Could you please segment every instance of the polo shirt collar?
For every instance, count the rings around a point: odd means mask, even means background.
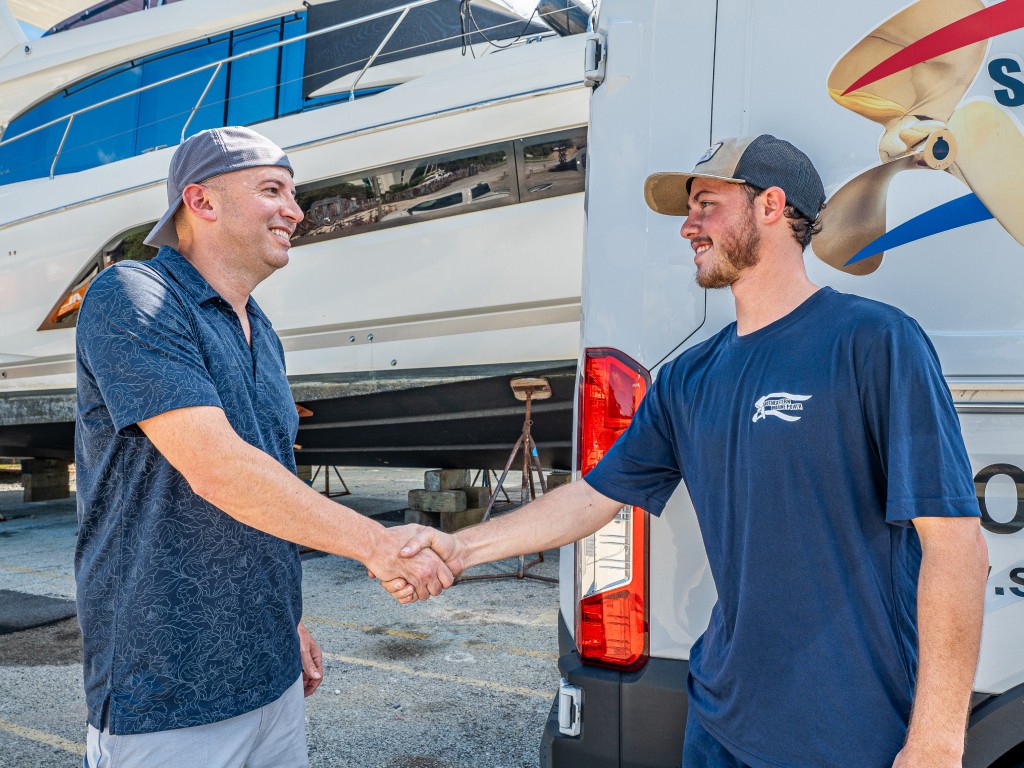
[[[184,288],[198,305],[202,304],[216,298],[224,301],[220,295],[201,274],[181,253],[169,246],[162,246],[154,260],[160,262],[167,270],[172,278]],[[269,319],[251,296],[247,299],[247,307],[249,311],[267,325],[271,326]]]

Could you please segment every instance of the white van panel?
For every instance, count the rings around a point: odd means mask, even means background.
[[[682,220],[649,212],[642,199],[642,180],[653,171],[686,170],[714,139],[769,132],[793,141],[814,159],[830,196],[852,178],[880,164],[879,147],[884,127],[836,103],[826,90],[829,74],[840,58],[881,23],[911,4],[881,0],[842,4],[792,0],[784,4],[737,0],[638,3],[604,0],[599,27],[608,31],[608,78],[593,94],[583,306],[582,345],[616,347],[650,369],[692,332],[683,349],[714,334],[735,317],[729,291],[702,292],[695,286],[691,249],[678,233]],[[805,257],[813,281],[899,306],[920,321],[935,344],[947,376],[973,381],[1024,382],[1024,248],[994,219],[927,236],[888,251],[879,269],[865,276],[849,275],[820,261],[810,249]],[[703,631],[715,595],[686,491],[681,488],[651,528],[650,645],[652,657],[686,658],[692,641]],[[1024,569],[1024,533],[987,533],[992,562],[978,691],[998,692],[1024,682],[1024,663],[1017,654],[1024,603]],[[926,169],[898,174],[886,192],[886,231],[973,190],[948,172]],[[996,463],[1024,467],[1021,438],[1024,413],[962,413],[961,418],[974,473]],[[1024,58],[1024,30],[995,36],[959,106],[975,100],[996,105],[1001,84],[989,72],[991,61]],[[989,481],[985,495],[991,516],[998,522],[1014,519],[1024,488],[1002,475]],[[1024,108],[997,104],[1020,128],[1020,137],[1008,136],[1006,157],[1024,156]],[[570,626],[575,613],[569,569],[563,564],[562,611]],[[1024,74],[1020,74],[1020,100],[1024,105]]]
[[[890,2],[833,3],[791,2],[782,6],[745,0],[723,0],[719,3],[718,52],[715,68],[713,137],[773,133],[792,141],[814,160],[829,195],[854,176],[879,164],[878,148],[882,126],[837,104],[828,94],[825,80],[840,57],[906,4]],[[1023,376],[1024,366],[1024,252],[994,219],[932,236],[888,251],[880,269],[864,277],[849,276],[820,262],[809,250],[806,261],[813,281],[901,307],[919,321],[934,341],[947,376]],[[970,188],[947,172],[928,169],[898,174],[887,192],[887,226],[889,230],[925,211],[971,192]],[[1004,88],[989,76],[990,61],[1024,56],[1024,31],[994,37],[977,75],[960,104],[979,99],[995,104],[995,90]],[[1021,138],[1005,147],[1007,155],[1024,152],[1024,128]],[[999,106],[1019,123],[1024,108]]]
[[[651,212],[643,201],[643,183],[651,168],[684,168],[709,145],[711,83],[707,75],[713,67],[715,3],[631,3],[607,3],[601,10],[600,28],[605,31],[608,60],[605,80],[592,95],[588,158],[601,158],[588,166],[587,220],[588,227],[582,292],[590,306],[601,310],[583,316],[582,347],[614,347],[650,369],[700,326],[704,316],[704,292],[693,283],[692,251],[679,235],[680,222]],[[689,517],[675,513],[655,522],[651,534],[652,557],[698,571],[707,567],[691,512]],[[686,654],[695,636],[704,630],[713,598],[678,626],[673,618],[652,628],[651,645],[667,655]],[[560,608],[569,628],[574,632],[574,548],[571,544],[562,550]],[[678,579],[660,579],[651,586],[650,600],[675,614],[681,588],[697,577],[677,574]],[[689,542],[682,558],[676,551],[676,541]],[[629,18],[618,15],[620,7]]]
[[[991,570],[986,590],[986,601],[981,658],[975,682],[976,691],[1001,692],[1024,682],[1024,665],[1020,657],[1021,627],[1024,623],[1024,574],[1017,572],[1024,567],[1024,530],[1011,533],[986,532]],[[972,469],[976,475],[986,467],[1006,465],[1018,468],[1024,467],[1024,447],[1021,442],[1021,424],[1024,414],[963,413],[960,418],[965,439],[969,447]],[[983,490],[988,518],[997,523],[1008,523],[1024,511],[1024,487],[1018,487],[1008,475],[1001,474],[988,481]]]

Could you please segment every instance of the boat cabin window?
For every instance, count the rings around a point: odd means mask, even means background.
[[[521,198],[523,202],[582,191],[582,185],[586,164],[586,132],[578,131],[539,137],[516,140],[516,157]]]
[[[510,143],[478,148],[421,159],[299,186],[296,197],[305,215],[293,238],[295,245],[494,207],[517,202],[517,188]]]
[[[294,246],[479,211],[583,191],[586,161],[587,128],[580,128],[459,151],[299,185],[296,197],[305,215],[292,239]],[[78,311],[89,284],[104,268],[124,259],[147,260],[155,256],[158,250],[142,243],[155,221],[121,233],[105,244],[83,269],[46,316],[38,330],[75,327]]]
[[[292,239],[296,246],[328,239],[555,196],[582,192],[584,188],[586,128],[572,130],[430,157],[301,185],[297,188],[297,200],[305,215]]]

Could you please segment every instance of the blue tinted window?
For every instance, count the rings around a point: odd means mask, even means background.
[[[278,115],[291,114],[299,111],[303,108],[302,89],[302,83],[304,67],[305,41],[283,46],[281,50],[281,66],[280,83],[278,99]],[[289,39],[305,34],[306,30],[306,20],[304,15],[297,18],[286,21],[284,25],[284,39]]]
[[[234,61],[230,65],[230,80],[227,125],[247,125],[276,117],[278,65],[280,49],[272,49]],[[279,42],[280,38],[280,26],[276,25],[245,34],[235,33],[232,48],[232,56]]]
[[[4,184],[49,175],[51,162],[66,127],[61,124],[40,131],[11,144],[0,147],[0,183]],[[43,124],[57,116],[47,103],[12,122],[4,134],[4,138],[16,136],[32,128]]]
[[[214,73],[213,67],[144,92],[140,95],[139,122],[136,152],[140,153],[163,147],[177,145],[190,114]],[[200,45],[195,45],[168,55],[147,59],[142,66],[144,85],[152,84],[211,62],[216,62],[229,56],[229,35],[220,35]],[[224,126],[224,103],[227,78],[226,67],[222,67],[188,127],[188,135],[204,129]]]
[[[71,172],[132,156],[134,152],[134,133],[137,117],[137,96],[121,99],[75,118],[64,146],[56,172]],[[120,68],[107,76],[93,79],[69,91],[63,91],[12,122],[2,138],[8,139],[87,106],[98,103],[138,87],[141,78],[138,70]],[[67,126],[67,122],[62,122],[0,148],[0,182],[7,183],[49,175],[51,165]]]
[[[133,156],[135,152],[135,131],[138,119],[139,94],[110,103],[75,117],[55,170],[56,174],[74,172]],[[140,86],[141,74],[137,68],[119,72],[69,96],[65,101],[65,113],[123,94]]]
[[[189,117],[215,72],[213,67],[80,114],[74,120],[56,167],[56,174],[79,171],[178,143],[187,122],[187,135],[228,124],[249,125],[347,99],[347,93],[303,100],[302,93],[305,42],[299,42],[222,65],[191,121]],[[121,65],[73,84],[22,114],[11,123],[2,138],[7,141],[31,129],[119,95],[229,57],[306,33],[306,14],[295,14],[201,40]],[[67,124],[62,122],[0,148],[0,184],[48,176]],[[381,89],[369,89],[356,95],[368,95]]]

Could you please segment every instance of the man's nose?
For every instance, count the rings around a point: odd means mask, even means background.
[[[682,237],[691,240],[698,235],[700,231],[700,227],[693,213],[693,209],[691,208],[681,227],[680,233]]]
[[[304,219],[304,214],[296,199],[292,198],[285,207],[284,214],[287,218],[295,222],[296,224],[300,222]]]

